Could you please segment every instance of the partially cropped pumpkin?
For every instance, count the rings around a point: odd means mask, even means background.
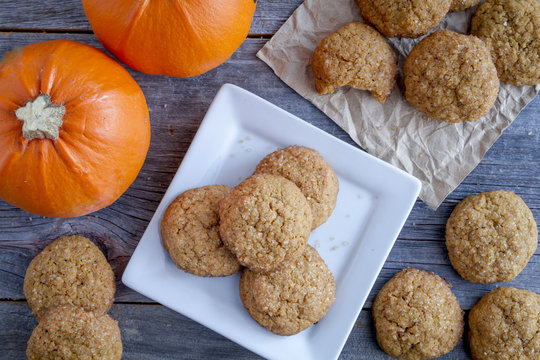
[[[230,57],[247,36],[256,5],[255,0],[83,0],[83,6],[93,30],[103,45],[120,60],[132,68],[146,73],[185,77],[198,75],[218,66]]]
[[[37,215],[60,217],[73,217],[96,211],[114,202],[133,182],[143,164],[149,146],[150,136],[149,114],[144,96],[139,86],[125,69],[104,53],[90,46],[69,40],[56,40],[29,45],[6,54],[0,63],[0,199]]]

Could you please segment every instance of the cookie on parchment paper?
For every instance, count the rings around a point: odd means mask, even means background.
[[[334,277],[316,250],[308,245],[302,255],[284,265],[279,271],[267,273],[257,273],[247,269],[243,271],[239,287],[241,301],[254,320],[267,329],[278,335],[292,335],[304,330],[320,320],[328,311],[335,298],[335,288]]]
[[[484,41],[491,52],[500,80],[517,86],[528,85],[535,85],[540,83],[540,2],[536,0],[486,0],[476,11],[471,21],[471,33]]]
[[[162,243],[176,265],[181,269],[189,273],[200,276],[226,276],[239,272],[242,267],[236,258],[222,242],[219,235],[219,202],[232,190],[226,185],[210,185],[188,190],[178,196],[168,207],[164,214],[161,224],[161,233]]]
[[[439,30],[420,41],[411,51],[404,64],[404,79],[406,90],[406,99],[416,109],[432,118],[442,121],[453,123],[465,121],[476,121],[488,114],[494,104],[498,94],[499,86],[499,79],[489,51],[484,43],[474,36],[469,36],[446,30]]]
[[[81,307],[93,311],[106,313],[112,305],[116,288],[115,278],[113,270],[105,257],[98,247],[88,239],[81,236],[75,235],[61,237],[50,244],[32,260],[26,271],[23,288],[28,304],[38,321],[49,308],[64,305],[71,305]]]
[[[436,274],[412,268],[408,268],[399,272],[382,287],[373,304],[373,318],[376,331],[377,342],[386,353],[396,358],[413,360],[434,358],[450,352],[459,342],[463,333],[464,325],[464,314],[448,283]]]
[[[351,86],[357,89],[370,91],[374,98],[383,104],[391,93],[395,86],[398,70],[396,58],[391,47],[385,38],[371,26],[361,22],[352,22],[342,27],[335,32],[325,37],[316,48],[313,54],[311,65],[315,80],[315,86],[318,94],[329,94],[334,92],[336,88],[347,85]]]

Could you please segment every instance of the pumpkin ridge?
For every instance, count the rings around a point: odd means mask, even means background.
[[[134,14],[134,15],[124,33],[122,37],[122,41],[119,43],[118,50],[125,53],[132,37],[135,28],[141,18],[146,10],[148,5],[151,0],[142,0],[139,4],[137,9]]]

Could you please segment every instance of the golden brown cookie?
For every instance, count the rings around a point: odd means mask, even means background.
[[[519,196],[509,191],[493,191],[467,197],[457,205],[448,219],[446,227],[446,244],[452,265],[463,278],[472,282],[487,283],[512,280],[521,272],[536,249],[538,236],[537,227],[531,211]]]
[[[410,104],[423,113],[435,119],[453,123],[465,121],[475,121],[488,114],[494,104],[498,94],[499,84],[496,70],[491,58],[489,51],[483,42],[474,36],[468,36],[445,30],[440,30],[426,37],[415,46],[407,58],[404,65],[404,79],[406,90],[406,98]]]
[[[437,26],[449,10],[452,0],[358,0],[361,12],[364,19],[371,23],[386,37],[396,37],[415,38],[426,33],[429,30]]]
[[[72,305],[98,312],[107,312],[112,305],[116,288],[114,272],[103,254],[98,247],[85,237],[75,235],[61,237],[50,244],[32,260],[26,271],[23,289],[29,306],[39,321],[43,314],[48,308],[63,305]]]
[[[219,235],[219,202],[230,192],[230,188],[224,185],[211,185],[188,190],[178,196],[169,206],[165,212],[161,224],[161,235],[163,245],[170,255],[174,263],[181,269],[192,274],[200,276],[226,276],[239,272],[242,267],[236,258],[222,242]]]
[[[540,295],[530,291],[508,287],[501,287],[491,291],[483,297],[478,302],[471,310],[469,314],[469,341],[473,360],[501,360],[505,359],[520,360],[540,360]]]
[[[540,84],[540,3],[536,0],[488,0],[479,6],[471,21],[471,34],[475,35],[484,41],[491,52],[500,80],[517,86]]]
[[[483,0],[452,0],[449,12],[455,12],[463,10],[470,8],[479,4]]]
[[[308,245],[302,255],[289,262],[278,271],[262,274],[245,269],[242,274],[239,287],[241,301],[254,320],[267,329],[278,335],[292,335],[304,330],[320,320],[328,311],[335,298],[335,285],[333,275],[315,249]]]
[[[286,261],[294,259],[302,253],[306,246],[313,222],[309,203],[296,185],[283,177],[269,174],[256,174],[246,179],[236,187],[221,201],[219,210],[220,222],[220,234],[223,242],[237,257],[240,263],[254,271],[265,272],[275,270]]]
[[[316,48],[313,54],[311,65],[315,80],[315,86],[318,94],[329,94],[334,92],[337,87],[348,85],[357,89],[370,91],[377,101],[384,103],[391,93],[395,85],[398,70],[396,58],[392,49],[385,38],[370,26],[361,22],[351,22],[324,38]]]
[[[119,360],[122,356],[122,346],[120,330],[116,321],[106,314],[87,311],[81,308],[70,306],[61,306],[48,311],[34,330],[28,342],[26,353],[29,360]]]
[[[399,272],[385,284],[378,294],[373,304],[373,316],[376,332],[377,342],[386,353],[396,358],[413,360],[434,358],[450,352],[460,341],[464,327],[464,314],[448,283],[436,274],[412,268],[408,268]]]
[[[278,150],[268,155],[259,162],[254,174],[265,173],[279,175],[295,183],[300,189],[310,204],[313,218],[312,230],[316,228],[327,220],[332,213],[335,207],[339,186],[338,179],[335,173],[331,167],[326,161],[316,150],[302,146],[295,145]]]

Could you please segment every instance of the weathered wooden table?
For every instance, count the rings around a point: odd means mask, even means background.
[[[137,179],[125,194],[110,207],[87,216],[69,219],[44,218],[30,214],[0,201],[0,359],[24,359],[27,340],[36,323],[25,301],[22,288],[25,271],[30,261],[46,244],[62,235],[81,234],[93,239],[105,253],[116,273],[118,286],[115,303],[110,313],[121,325],[125,359],[255,359],[256,355],[199,324],[140,295],[122,285],[119,279],[130,257],[178,167],[211,101],[222,84],[233,83],[253,92],[348,143],[354,144],[347,134],[322,113],[280,81],[266,65],[255,57],[256,53],[280,27],[303,0],[260,0],[248,39],[224,65],[198,77],[186,79],[147,75],[129,70],[144,91],[151,112],[152,138],[148,157]],[[490,290],[503,284],[472,284],[462,279],[450,266],[444,242],[445,222],[456,203],[467,195],[497,189],[512,190],[521,196],[532,210],[536,220],[540,222],[540,98],[535,98],[489,151],[481,163],[446,200],[437,211],[433,211],[418,199],[350,335],[341,355],[343,359],[388,359],[376,344],[370,311],[371,304],[380,287],[401,268],[414,267],[435,272],[449,281],[463,309],[469,310],[480,297]],[[102,49],[87,21],[80,0],[18,1],[0,0],[0,53],[16,47],[39,41],[65,38],[87,43]],[[512,282],[505,284],[540,292],[540,248],[521,274]],[[445,359],[469,359],[466,340],[461,342]]]

